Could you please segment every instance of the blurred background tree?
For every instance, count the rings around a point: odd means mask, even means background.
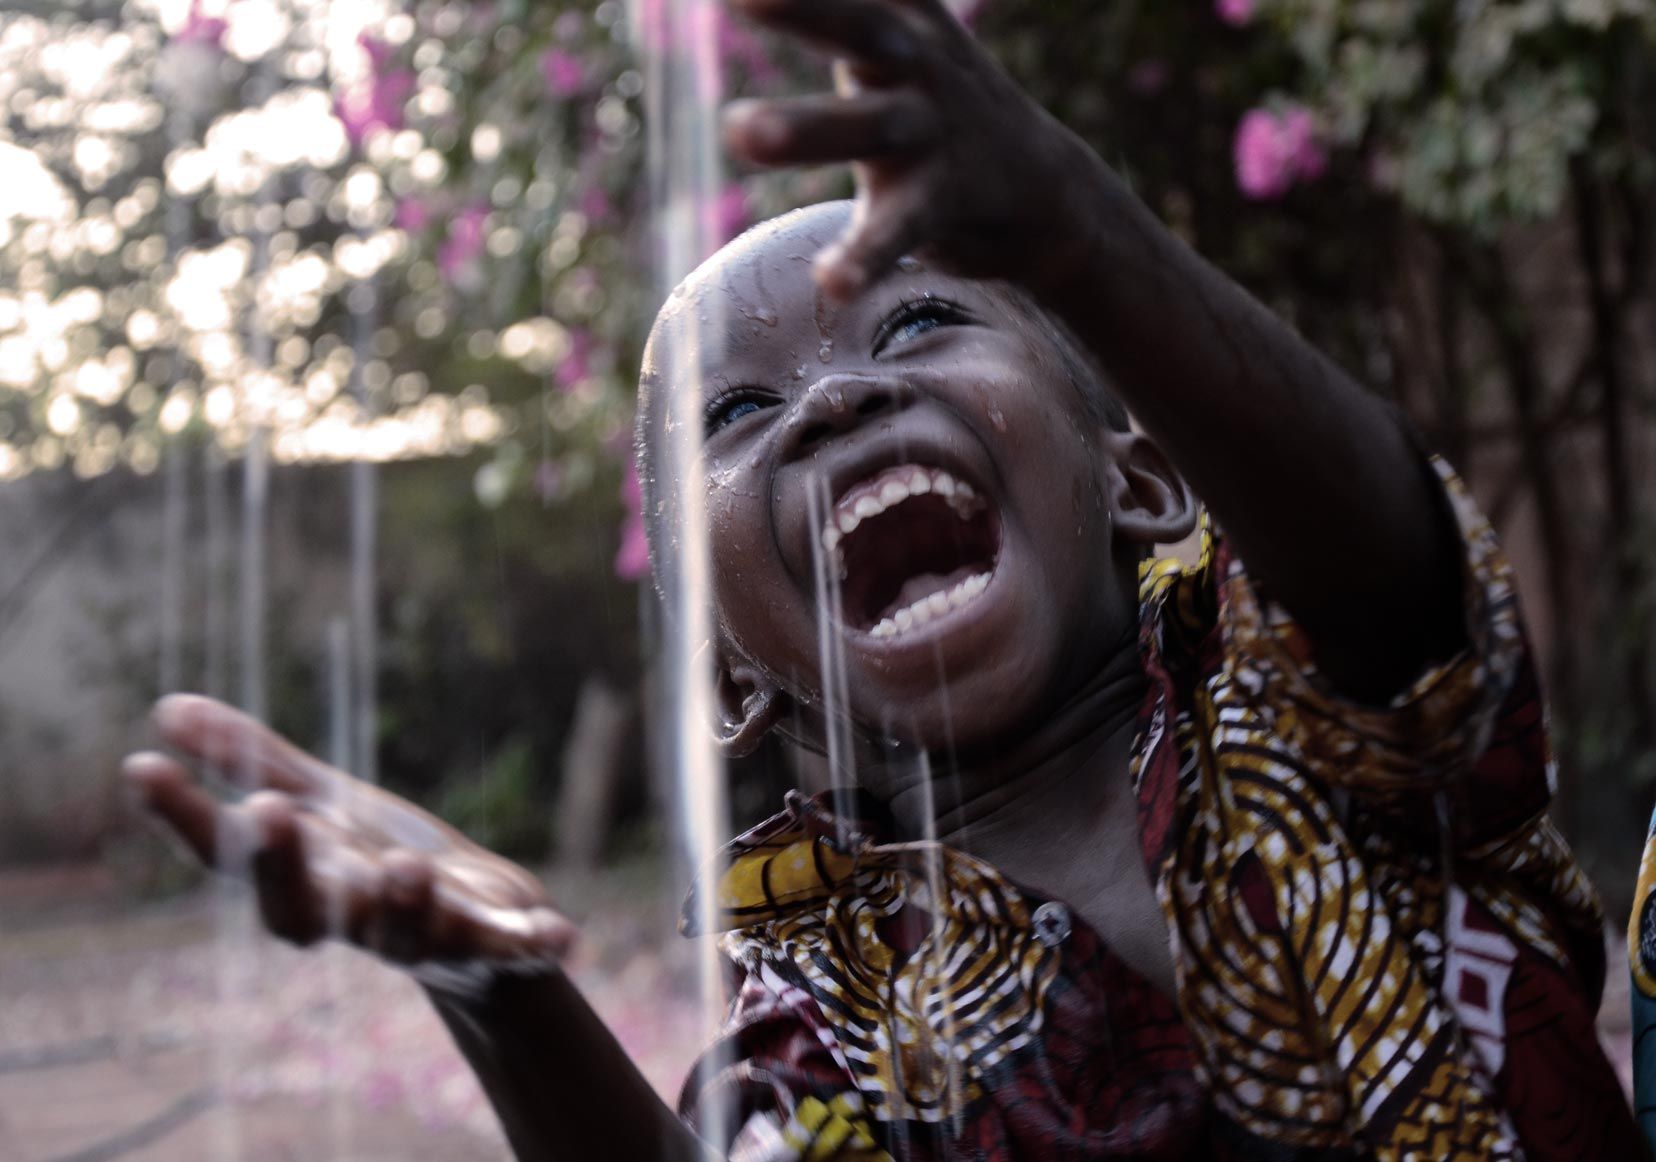
[[[153,598],[165,575],[103,609],[90,672],[118,672],[129,709],[160,685],[171,631],[177,680],[233,693],[238,512],[248,456],[272,461],[268,711],[280,726],[327,750],[348,586],[350,462],[379,462],[375,755],[385,776],[508,846],[533,850],[545,835],[503,832],[551,803],[582,686],[595,674],[619,690],[636,689],[641,526],[627,478],[632,376],[655,296],[640,107],[650,80],[629,46],[664,1],[328,3],[323,0],[14,0],[0,24],[0,474],[52,520],[17,517],[28,536],[0,590],[0,635],[50,590],[51,564],[123,510],[138,512],[134,548],[190,560],[169,598],[191,612],[173,631]],[[961,12],[1032,92],[1118,166],[1166,222],[1374,388],[1394,399],[1466,474],[1514,551],[1548,673],[1564,776],[1564,819],[1612,901],[1623,905],[1656,776],[1649,473],[1656,385],[1650,274],[1655,10],[1649,0],[1211,0],[1172,4],[989,0]],[[728,95],[821,85],[824,68],[729,22],[717,29]],[[787,206],[847,191],[842,173],[740,177],[707,210],[724,236]],[[15,749],[41,734],[17,728],[0,737]]]

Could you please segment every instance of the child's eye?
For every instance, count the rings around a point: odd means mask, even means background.
[[[709,437],[723,428],[765,407],[768,401],[750,389],[737,389],[725,393],[709,401],[704,411],[704,438]]]
[[[959,305],[928,295],[921,298],[903,302],[883,320],[875,336],[872,353],[877,356],[893,343],[905,342],[933,329],[970,321],[968,314]]]

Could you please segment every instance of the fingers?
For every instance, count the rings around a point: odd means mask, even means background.
[[[331,769],[305,753],[250,716],[216,700],[193,695],[175,694],[158,701],[151,718],[159,735],[170,746],[196,761],[225,773],[240,785],[273,789],[296,795],[314,794],[324,789],[337,775]]]
[[[723,126],[726,145],[732,154],[755,164],[769,166],[807,165],[915,154],[935,144],[940,125],[930,102],[915,89],[865,90],[846,95],[818,95],[780,100],[745,100],[733,102],[725,111]]]
[[[221,809],[218,801],[195,784],[188,769],[171,758],[155,752],[142,752],[128,756],[122,764],[121,773],[137,791],[143,806],[161,819],[190,849],[202,863],[212,867],[217,861]]]
[[[915,249],[924,237],[923,207],[884,204],[877,215],[866,212],[866,195],[861,190],[852,223],[843,236],[823,249],[814,261],[813,276],[826,295],[839,302],[847,302],[891,268],[901,257]]]
[[[381,863],[382,876],[376,899],[362,902],[374,911],[360,943],[389,960],[406,965],[426,963],[462,963],[557,962],[572,948],[576,928],[566,919],[544,905],[522,907],[487,903],[453,876],[444,874],[424,854],[402,850],[387,853]]]
[[[250,869],[264,923],[271,933],[302,947],[313,943],[327,930],[321,900],[307,864],[303,833],[292,801],[283,794],[268,791],[255,794],[232,813],[244,819],[252,848]]]
[[[886,0],[733,0],[732,7],[767,28],[803,39],[832,54],[857,60],[860,69],[877,73],[910,71],[918,62],[926,27],[923,18],[934,6],[914,0],[894,4]]]

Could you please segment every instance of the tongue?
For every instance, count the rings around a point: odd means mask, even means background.
[[[927,572],[917,574],[904,581],[895,599],[881,616],[889,616],[936,592],[945,592],[980,570],[969,566],[963,566],[946,574]]]

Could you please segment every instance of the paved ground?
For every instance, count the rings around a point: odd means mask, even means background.
[[[0,875],[0,1160],[18,1162],[498,1162],[508,1154],[483,1097],[418,990],[397,975],[349,951],[298,952],[252,933],[243,903],[211,889],[164,905],[133,906],[96,867]],[[662,1092],[673,1093],[702,1035],[687,961],[650,934],[671,929],[647,924],[615,907],[595,907],[575,975]]]
[[[138,907],[124,901],[107,874],[94,867],[0,874],[0,1161],[30,1162],[500,1162],[508,1156],[491,1113],[449,1040],[414,985],[348,951],[298,952],[254,934],[244,902],[212,889],[167,904]],[[584,948],[573,969],[588,995],[663,1094],[673,1094],[703,1034],[683,945],[669,938],[673,902],[652,871],[584,892]],[[1623,963],[1614,949],[1602,1026],[1612,1060],[1625,1070],[1629,1055]]]

